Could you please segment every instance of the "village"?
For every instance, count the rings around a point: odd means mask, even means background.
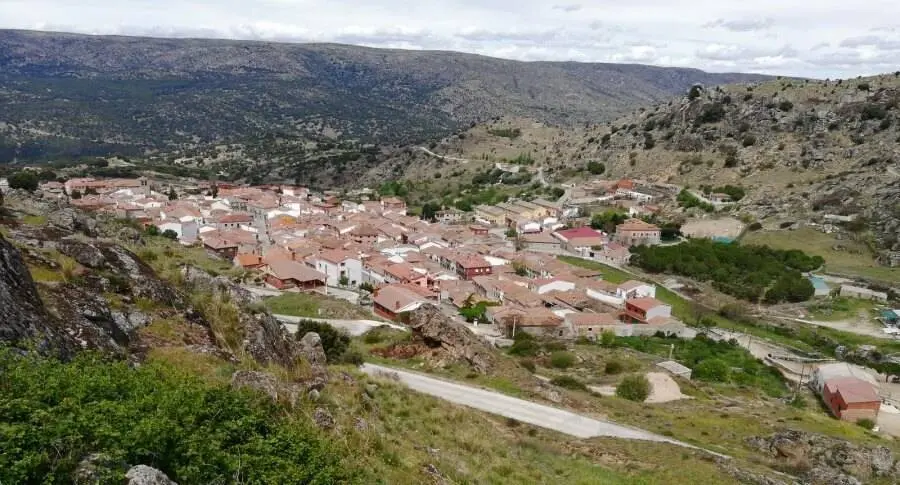
[[[228,261],[247,272],[246,287],[264,294],[307,292],[336,296],[369,308],[374,318],[402,324],[409,314],[428,303],[497,345],[509,345],[518,332],[558,339],[599,339],[605,331],[622,337],[662,335],[693,338],[698,332],[673,316],[673,307],[657,298],[658,285],[637,278],[615,283],[604,279],[603,272],[565,263],[557,256],[568,256],[623,269],[629,262],[632,246],[679,243],[663,240],[661,227],[647,221],[677,195],[678,187],[644,186],[630,180],[597,180],[567,190],[560,200],[512,200],[495,205],[476,206],[472,213],[446,207],[436,213],[434,223],[409,214],[405,200],[366,189],[347,194],[311,192],[308,188],[283,185],[243,186],[200,182],[188,187],[158,187],[149,179],[80,179],[43,183],[41,189],[46,197],[69,197],[71,205],[133,221],[188,246],[202,247],[210,256]],[[813,387],[838,419],[887,422],[900,432],[900,410],[893,405],[896,385],[865,368],[828,359],[809,359],[748,341],[746,349],[793,380]],[[740,224],[716,228],[703,221],[682,227],[686,236],[733,239],[742,229]],[[629,216],[619,223],[597,230],[584,223],[597,208],[613,207]],[[843,284],[841,296],[881,299],[886,296]],[[659,365],[680,377],[690,376],[690,370],[672,361]],[[741,336],[725,332],[712,337],[741,341]],[[886,309],[883,316],[896,324],[896,313]],[[716,204],[727,202],[727,194],[714,194]],[[830,291],[826,285],[816,284],[817,291]]]

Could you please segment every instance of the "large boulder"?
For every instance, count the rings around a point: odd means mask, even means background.
[[[128,470],[126,477],[128,480],[127,485],[179,485],[170,479],[161,471],[145,465],[138,465]]]
[[[213,293],[220,292],[228,295],[231,300],[243,305],[251,305],[259,302],[259,298],[251,292],[234,283],[227,278],[222,276],[214,276],[198,267],[191,265],[184,265],[181,270],[181,274],[185,283],[196,289]]]
[[[424,305],[411,314],[409,325],[415,336],[421,339],[429,347],[442,349],[452,359],[465,361],[480,373],[488,373],[496,365],[492,349],[465,327],[446,316],[436,307],[432,305]]]
[[[250,389],[264,394],[269,397],[274,401],[279,400],[279,382],[273,375],[263,372],[255,371],[241,370],[236,372],[232,375],[231,384],[231,388],[236,390],[243,389]]]
[[[95,220],[78,211],[71,207],[65,207],[51,212],[47,214],[47,222],[51,225],[70,232],[81,232],[87,236],[97,236],[97,224]]]
[[[307,381],[307,385],[308,389],[321,390],[327,382],[328,378],[327,366],[327,360],[320,336],[314,332],[307,332],[300,341],[300,353],[309,364],[311,369],[311,379]]]
[[[7,342],[16,345],[26,345],[35,344],[39,351],[68,357],[74,349],[73,341],[57,323],[47,311],[37,291],[35,284],[19,250],[0,236],[0,342]]]

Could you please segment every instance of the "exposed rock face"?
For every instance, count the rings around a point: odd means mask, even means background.
[[[81,232],[89,236],[97,236],[97,224],[95,220],[70,207],[66,207],[50,212],[47,216],[47,222],[53,226],[72,232]]]
[[[230,384],[232,389],[251,389],[262,393],[270,397],[273,401],[277,401],[279,397],[279,387],[278,380],[270,374],[264,372],[240,370],[234,373]]]
[[[480,373],[487,373],[494,367],[494,358],[490,348],[469,330],[442,314],[436,306],[426,305],[412,313],[409,326],[417,337],[421,338],[427,346],[434,348],[438,347],[448,354],[452,359],[464,360]]]
[[[56,243],[56,247],[61,253],[74,259],[80,264],[91,269],[110,272],[127,283],[133,296],[148,299],[162,305],[178,308],[187,308],[186,300],[170,284],[160,279],[153,270],[143,262],[133,253],[118,245],[93,241],[89,243],[72,238],[64,238]]]
[[[304,359],[311,365],[312,377],[307,383],[307,388],[312,389],[321,390],[327,382],[328,376],[326,365],[327,361],[326,355],[319,334],[312,332],[308,332],[300,341],[300,352]]]
[[[162,472],[154,468],[144,465],[139,465],[129,469],[126,475],[128,485],[178,485],[177,483],[171,480]]]
[[[317,407],[314,411],[313,416],[313,420],[317,426],[321,429],[329,430],[335,427],[335,422],[334,418],[329,411],[321,407]]]
[[[39,351],[57,353],[64,357],[70,355],[73,349],[72,342],[45,309],[28,269],[25,264],[19,251],[0,235],[0,341],[9,342],[13,344],[24,344],[34,340]]]
[[[802,477],[805,482],[813,485],[856,484],[878,477],[891,477],[895,480],[900,479],[895,467],[896,463],[891,451],[886,447],[866,448],[855,445],[847,441],[801,431],[790,430],[777,433],[767,438],[757,437],[748,439],[748,444],[771,457],[799,470],[806,470]]]
[[[190,265],[186,265],[180,270],[185,282],[195,288],[210,292],[219,292],[227,294],[231,300],[237,302],[242,305],[249,305],[259,302],[259,298],[249,291],[235,284],[225,277],[221,276],[213,276],[205,271],[195,266]]]
[[[74,485],[95,485],[99,483],[104,483],[104,480],[109,480],[109,474],[116,473],[120,474],[128,467],[124,463],[114,460],[109,455],[102,453],[96,453],[87,456],[81,461],[73,474],[72,478]]]

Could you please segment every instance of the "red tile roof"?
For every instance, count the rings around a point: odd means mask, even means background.
[[[826,380],[825,387],[832,393],[839,393],[844,401],[849,404],[852,403],[862,403],[879,402],[881,401],[874,387],[869,383],[858,378],[852,377],[839,377]]]
[[[566,240],[570,240],[574,238],[597,238],[602,237],[601,233],[589,227],[583,227],[579,228],[557,231],[556,234]]]

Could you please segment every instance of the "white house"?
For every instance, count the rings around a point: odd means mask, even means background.
[[[550,278],[548,279],[536,279],[531,282],[532,290],[539,294],[544,294],[553,291],[561,291],[561,292],[573,290],[576,288],[576,283],[555,278]]]
[[[346,277],[347,281],[350,286],[356,286],[363,282],[363,270],[362,263],[358,257],[346,251],[338,250],[331,250],[313,258],[315,263],[315,269],[323,273],[327,276],[327,285],[332,286],[338,286],[342,277]]]

